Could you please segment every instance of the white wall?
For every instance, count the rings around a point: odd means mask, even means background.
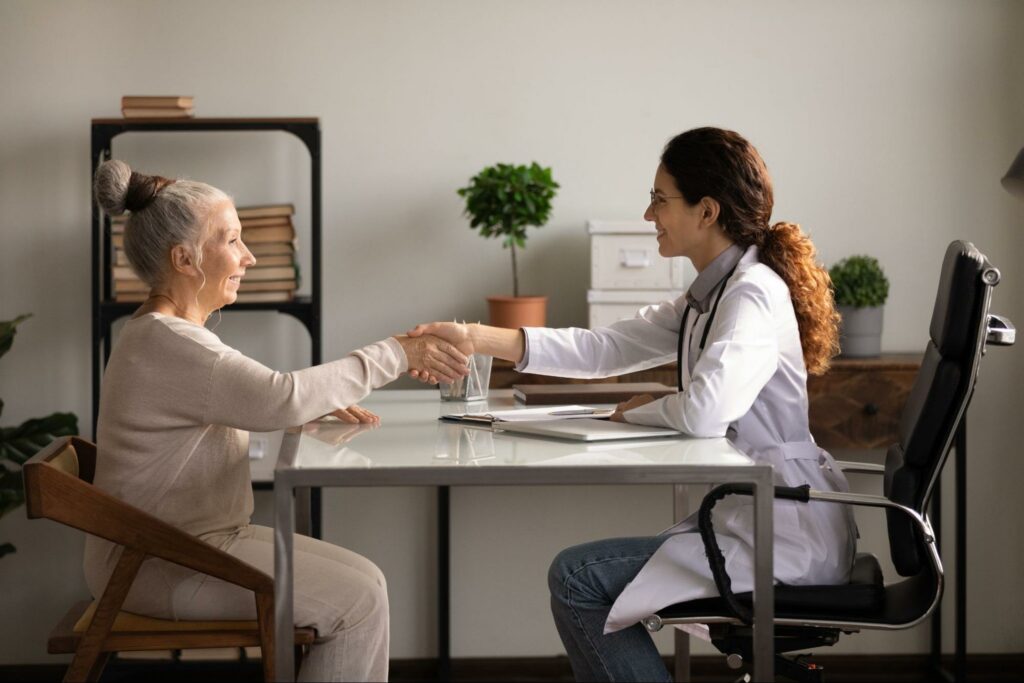
[[[535,160],[552,167],[561,186],[550,225],[534,234],[521,261],[525,289],[549,295],[551,325],[586,324],[587,258],[586,219],[636,219],[642,214],[660,148],[672,134],[708,123],[740,130],[758,146],[774,175],[778,218],[803,223],[826,263],[863,251],[879,257],[892,282],[883,346],[890,351],[922,348],[941,255],[951,238],[971,239],[1004,270],[994,308],[1024,321],[1024,285],[1015,264],[1024,252],[1024,210],[997,183],[1024,140],[1024,9],[1015,2],[509,2],[49,2],[0,0],[0,8],[0,320],[34,311],[0,369],[5,426],[57,409],[76,411],[88,429],[90,406],[89,118],[117,115],[122,94],[191,94],[199,116],[319,116],[324,136],[324,357],[331,358],[424,320],[485,317],[483,296],[511,289],[507,252],[469,232],[454,191],[486,163]],[[663,527],[671,509],[668,489],[457,490],[453,497],[455,571],[453,649],[455,656],[540,656],[562,651],[547,611],[544,574],[554,552],[568,544],[610,535],[651,533]],[[1019,653],[1024,645],[1024,595],[1015,589],[1024,550],[1017,485],[1024,473],[1013,429],[1021,417],[1014,391],[1024,378],[1020,352],[996,349],[986,360],[970,420],[970,650]],[[433,654],[433,493],[397,488],[372,496],[360,491],[330,491],[326,507],[328,538],[371,556],[390,577],[395,658]],[[247,202],[296,201],[300,230],[308,225],[308,170],[302,145],[285,135],[124,136],[114,153],[144,170],[208,180]],[[15,515],[0,521],[0,539],[18,543],[19,553],[0,562],[0,663],[47,662],[45,634],[72,598],[82,595],[79,535]],[[258,314],[225,316],[217,332],[244,351],[281,370],[299,367],[308,357],[309,343],[297,322]],[[866,634],[845,639],[840,652],[923,652],[928,632],[918,629],[895,635]],[[868,545],[879,546],[879,518],[861,521]],[[261,495],[258,518],[267,519],[267,498]]]

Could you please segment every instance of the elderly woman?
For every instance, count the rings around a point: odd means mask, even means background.
[[[242,242],[239,220],[231,199],[222,191],[203,183],[139,174],[120,161],[106,161],[97,172],[94,191],[103,209],[112,216],[130,211],[125,231],[125,252],[133,269],[152,291],[121,331],[103,378],[97,433],[99,449],[95,485],[268,573],[273,573],[272,529],[249,524],[253,506],[248,458],[248,430],[273,431],[331,414],[347,422],[377,422],[377,416],[354,405],[371,391],[412,368],[448,382],[465,373],[467,358],[450,344],[433,337],[396,336],[361,348],[338,360],[288,374],[273,371],[223,343],[204,323],[213,312],[235,301],[241,279],[256,260]],[[365,557],[322,541],[297,536],[295,546],[295,616],[297,625],[315,627],[318,637],[300,671],[300,680],[387,680],[389,629],[387,587],[381,571]],[[252,592],[157,559],[146,560],[124,603],[124,610],[159,618],[245,620],[256,619]],[[101,596],[117,560],[116,545],[89,536],[83,565],[92,595]]]

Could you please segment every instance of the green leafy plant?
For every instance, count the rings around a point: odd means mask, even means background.
[[[863,308],[883,305],[887,299],[889,288],[889,282],[877,260],[872,257],[864,255],[856,255],[840,260],[829,271],[835,294],[836,305]]]
[[[0,428],[0,518],[24,503],[24,493],[21,467],[33,454],[59,436],[78,434],[77,416],[70,413],[55,413],[46,417],[30,419],[18,426]],[[21,315],[12,321],[0,322],[0,358],[12,347],[17,326],[31,316]],[[16,550],[11,543],[0,543],[0,557]],[[4,404],[0,399],[0,415]]]
[[[479,228],[482,237],[504,237],[503,248],[511,248],[514,296],[519,297],[519,285],[516,255],[516,247],[525,248],[527,236],[526,228],[530,226],[541,227],[547,222],[559,184],[553,180],[551,170],[533,162],[528,166],[499,163],[485,168],[472,178],[467,186],[457,190],[458,194],[465,199],[465,213],[470,219],[470,229]]]

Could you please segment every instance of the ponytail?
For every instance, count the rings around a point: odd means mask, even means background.
[[[802,232],[799,225],[780,221],[766,231],[759,253],[760,261],[777,273],[788,286],[797,320],[805,364],[809,375],[823,375],[828,369],[832,358],[839,353],[838,332],[840,317],[835,307],[831,280],[827,270],[816,261],[816,251],[809,237]]]

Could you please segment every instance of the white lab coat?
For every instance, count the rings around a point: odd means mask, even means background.
[[[690,311],[682,366],[684,390],[624,413],[628,422],[673,428],[698,437],[726,437],[756,461],[772,463],[777,485],[798,486],[806,483],[818,490],[847,491],[848,484],[829,454],[817,446],[809,430],[806,373],[796,319],[787,285],[775,272],[758,261],[757,247],[749,247],[724,290],[705,345],[689,377],[686,354],[695,354],[709,315]],[[676,358],[679,327],[687,301],[682,298],[644,308],[634,317],[597,330],[526,328],[528,355],[519,369],[525,372],[570,377],[605,377],[661,365]],[[849,506],[817,502],[808,504],[781,500],[774,503],[774,580],[788,584],[835,584],[847,582],[855,553],[856,530]],[[663,533],[672,534],[618,597],[605,624],[605,633],[620,630],[671,604],[717,595],[694,515]],[[753,590],[752,498],[732,495],[717,504],[713,517],[717,537],[736,593]]]

